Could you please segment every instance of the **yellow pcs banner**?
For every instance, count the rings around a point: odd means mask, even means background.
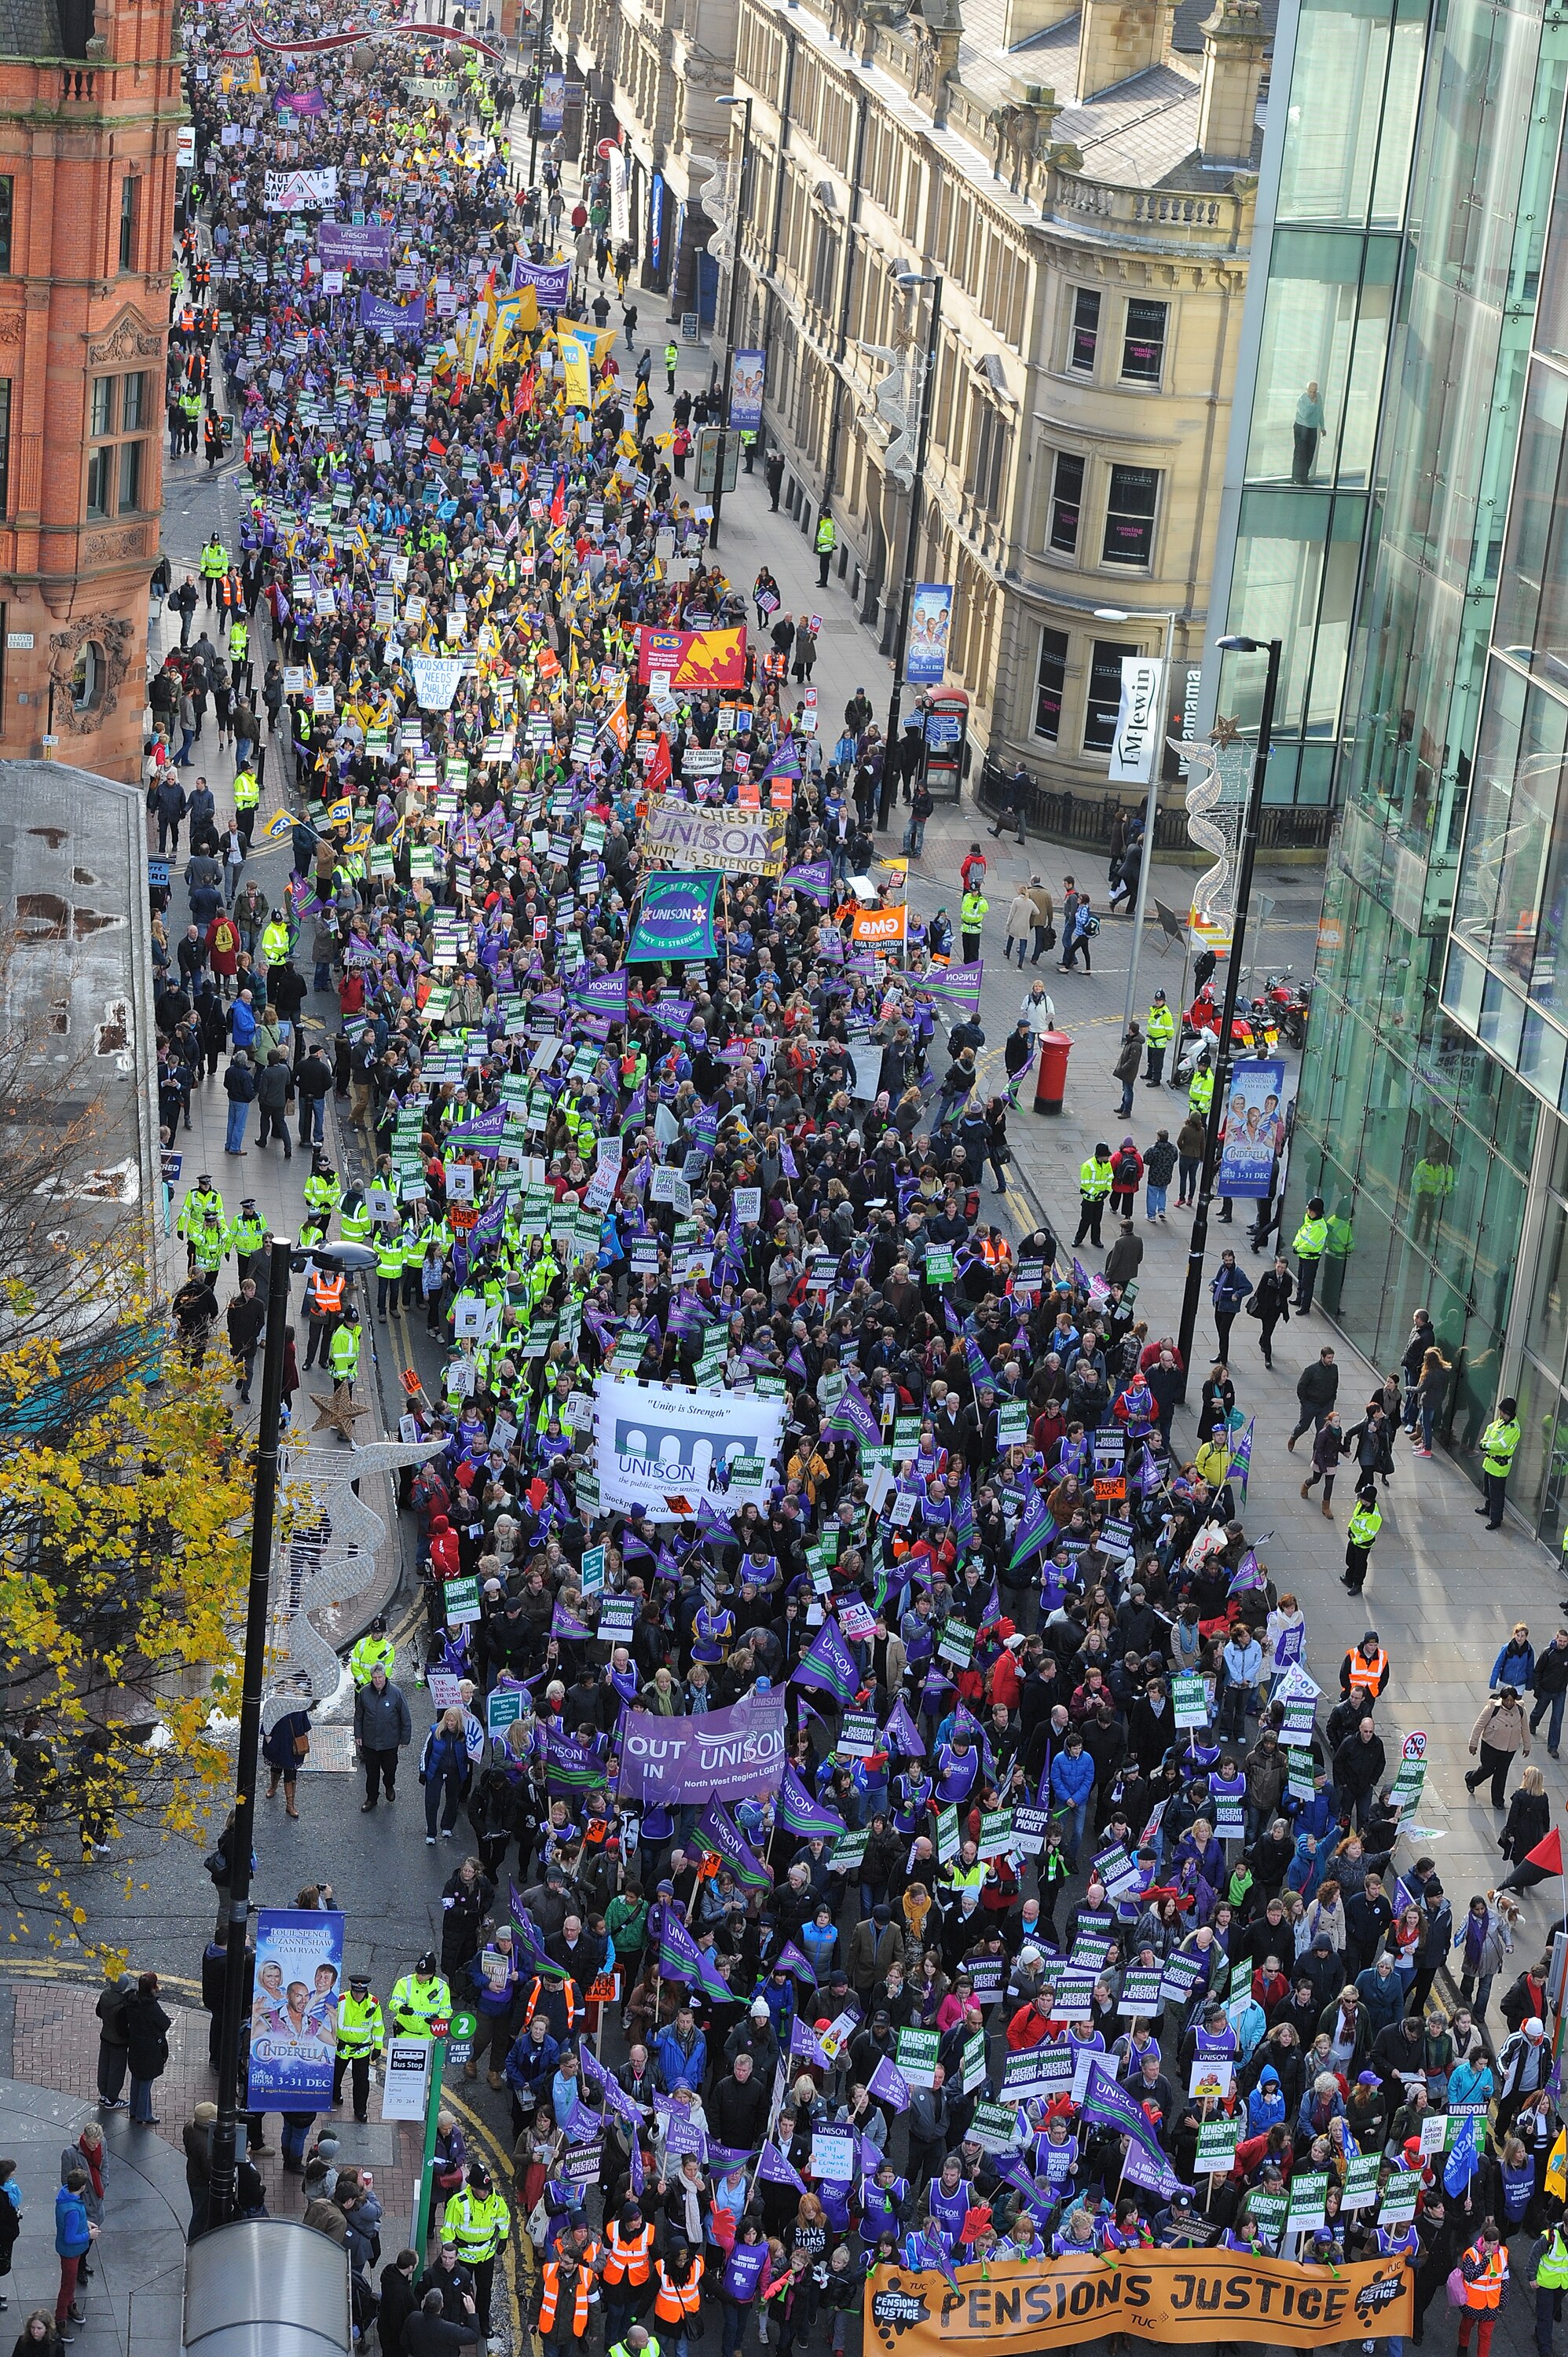
[[[561,333],[560,345],[564,365],[564,386],[567,404],[572,406],[590,407],[592,403],[591,365],[592,355],[588,344],[579,336],[567,333],[564,328]]]
[[[1327,2268],[1219,2250],[1143,2251],[1116,2259],[1097,2257],[960,2267],[955,2272],[957,2289],[939,2272],[886,2266],[871,2271],[865,2292],[865,2351],[886,2357],[999,2357],[1022,2332],[1029,2352],[1066,2350],[1118,2331],[1134,2340],[1181,2344],[1221,2341],[1310,2349],[1338,2340],[1408,2336],[1412,2330],[1412,2274],[1397,2256]]]

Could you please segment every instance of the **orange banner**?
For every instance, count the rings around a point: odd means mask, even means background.
[[[1325,2267],[1219,2250],[1142,2250],[1124,2255],[957,2268],[955,2290],[940,2273],[888,2266],[871,2271],[865,2294],[866,2345],[900,2357],[950,2357],[956,2348],[973,2357],[999,2357],[1022,2331],[1028,2351],[1064,2350],[1118,2332],[1146,2341],[1182,2343],[1226,2341],[1310,2349],[1338,2340],[1408,2336],[1412,2330],[1412,2276],[1401,2259],[1390,2258]]]
[[[902,905],[873,910],[857,909],[852,921],[852,940],[859,948],[889,949],[901,945],[906,938],[907,909]]]

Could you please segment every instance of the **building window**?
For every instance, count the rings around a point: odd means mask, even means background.
[[[1069,640],[1066,633],[1047,628],[1042,630],[1034,726],[1035,736],[1052,743],[1058,742],[1065,683]]]
[[[122,404],[122,428],[128,432],[145,427],[149,420],[146,401],[146,378],[144,372],[126,376],[123,381]]]
[[[979,507],[994,517],[999,508],[1008,425],[1001,412],[985,402],[976,402],[977,424],[973,447],[971,490]]]
[[[119,445],[118,512],[124,514],[135,512],[141,506],[141,471],[144,445],[139,441],[130,441]]]
[[[91,438],[112,434],[115,427],[117,380],[112,377],[102,377],[92,380],[91,394],[89,435]]]
[[[1093,374],[1098,340],[1101,297],[1097,290],[1080,288],[1076,290],[1067,366],[1072,371],[1088,375]]]
[[[73,706],[78,712],[86,713],[96,709],[101,700],[104,673],[104,660],[102,649],[98,643],[90,640],[83,642],[73,667],[70,686]]]
[[[1085,465],[1083,457],[1063,452],[1056,456],[1051,502],[1048,539],[1051,549],[1068,555],[1076,555],[1078,549]]]
[[[119,230],[119,269],[127,270],[133,268],[136,210],[136,181],[132,176],[126,174],[122,182]]]
[[[10,414],[12,384],[10,380],[0,380],[0,518],[8,513],[8,477]]]
[[[14,178],[7,175],[0,177],[0,274],[10,274],[12,266],[12,235],[14,192]]]
[[[1093,641],[1083,740],[1085,752],[1108,753],[1112,749],[1121,699],[1122,659],[1138,653],[1136,646],[1121,642]]]
[[[1102,551],[1103,563],[1147,569],[1152,564],[1154,528],[1159,478],[1158,471],[1138,467],[1112,466]]]
[[[1124,381],[1157,386],[1161,382],[1166,332],[1168,306],[1163,302],[1131,298],[1127,303],[1122,372]]]
[[[105,445],[89,453],[87,470],[87,514],[90,519],[101,519],[110,514],[114,453],[113,445]]]
[[[814,227],[811,287],[811,300],[814,308],[825,316],[830,309],[835,272],[837,243],[832,229],[825,222],[819,221]]]

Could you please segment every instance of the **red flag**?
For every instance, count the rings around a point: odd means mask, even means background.
[[[564,471],[557,476],[550,511],[552,525],[558,528],[564,522],[565,504]]]
[[[650,791],[660,789],[668,781],[672,771],[669,744],[665,735],[660,732],[654,756],[649,766],[646,778],[647,789]]]
[[[1541,1868],[1547,1875],[1563,1875],[1563,1865],[1561,1835],[1554,1827],[1527,1855],[1524,1862]]]

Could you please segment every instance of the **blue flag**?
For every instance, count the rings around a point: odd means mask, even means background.
[[[1464,2194],[1477,2166],[1478,2155],[1475,2117],[1467,2115],[1463,2120],[1444,2169],[1444,2190],[1452,2197],[1458,2198]]]

